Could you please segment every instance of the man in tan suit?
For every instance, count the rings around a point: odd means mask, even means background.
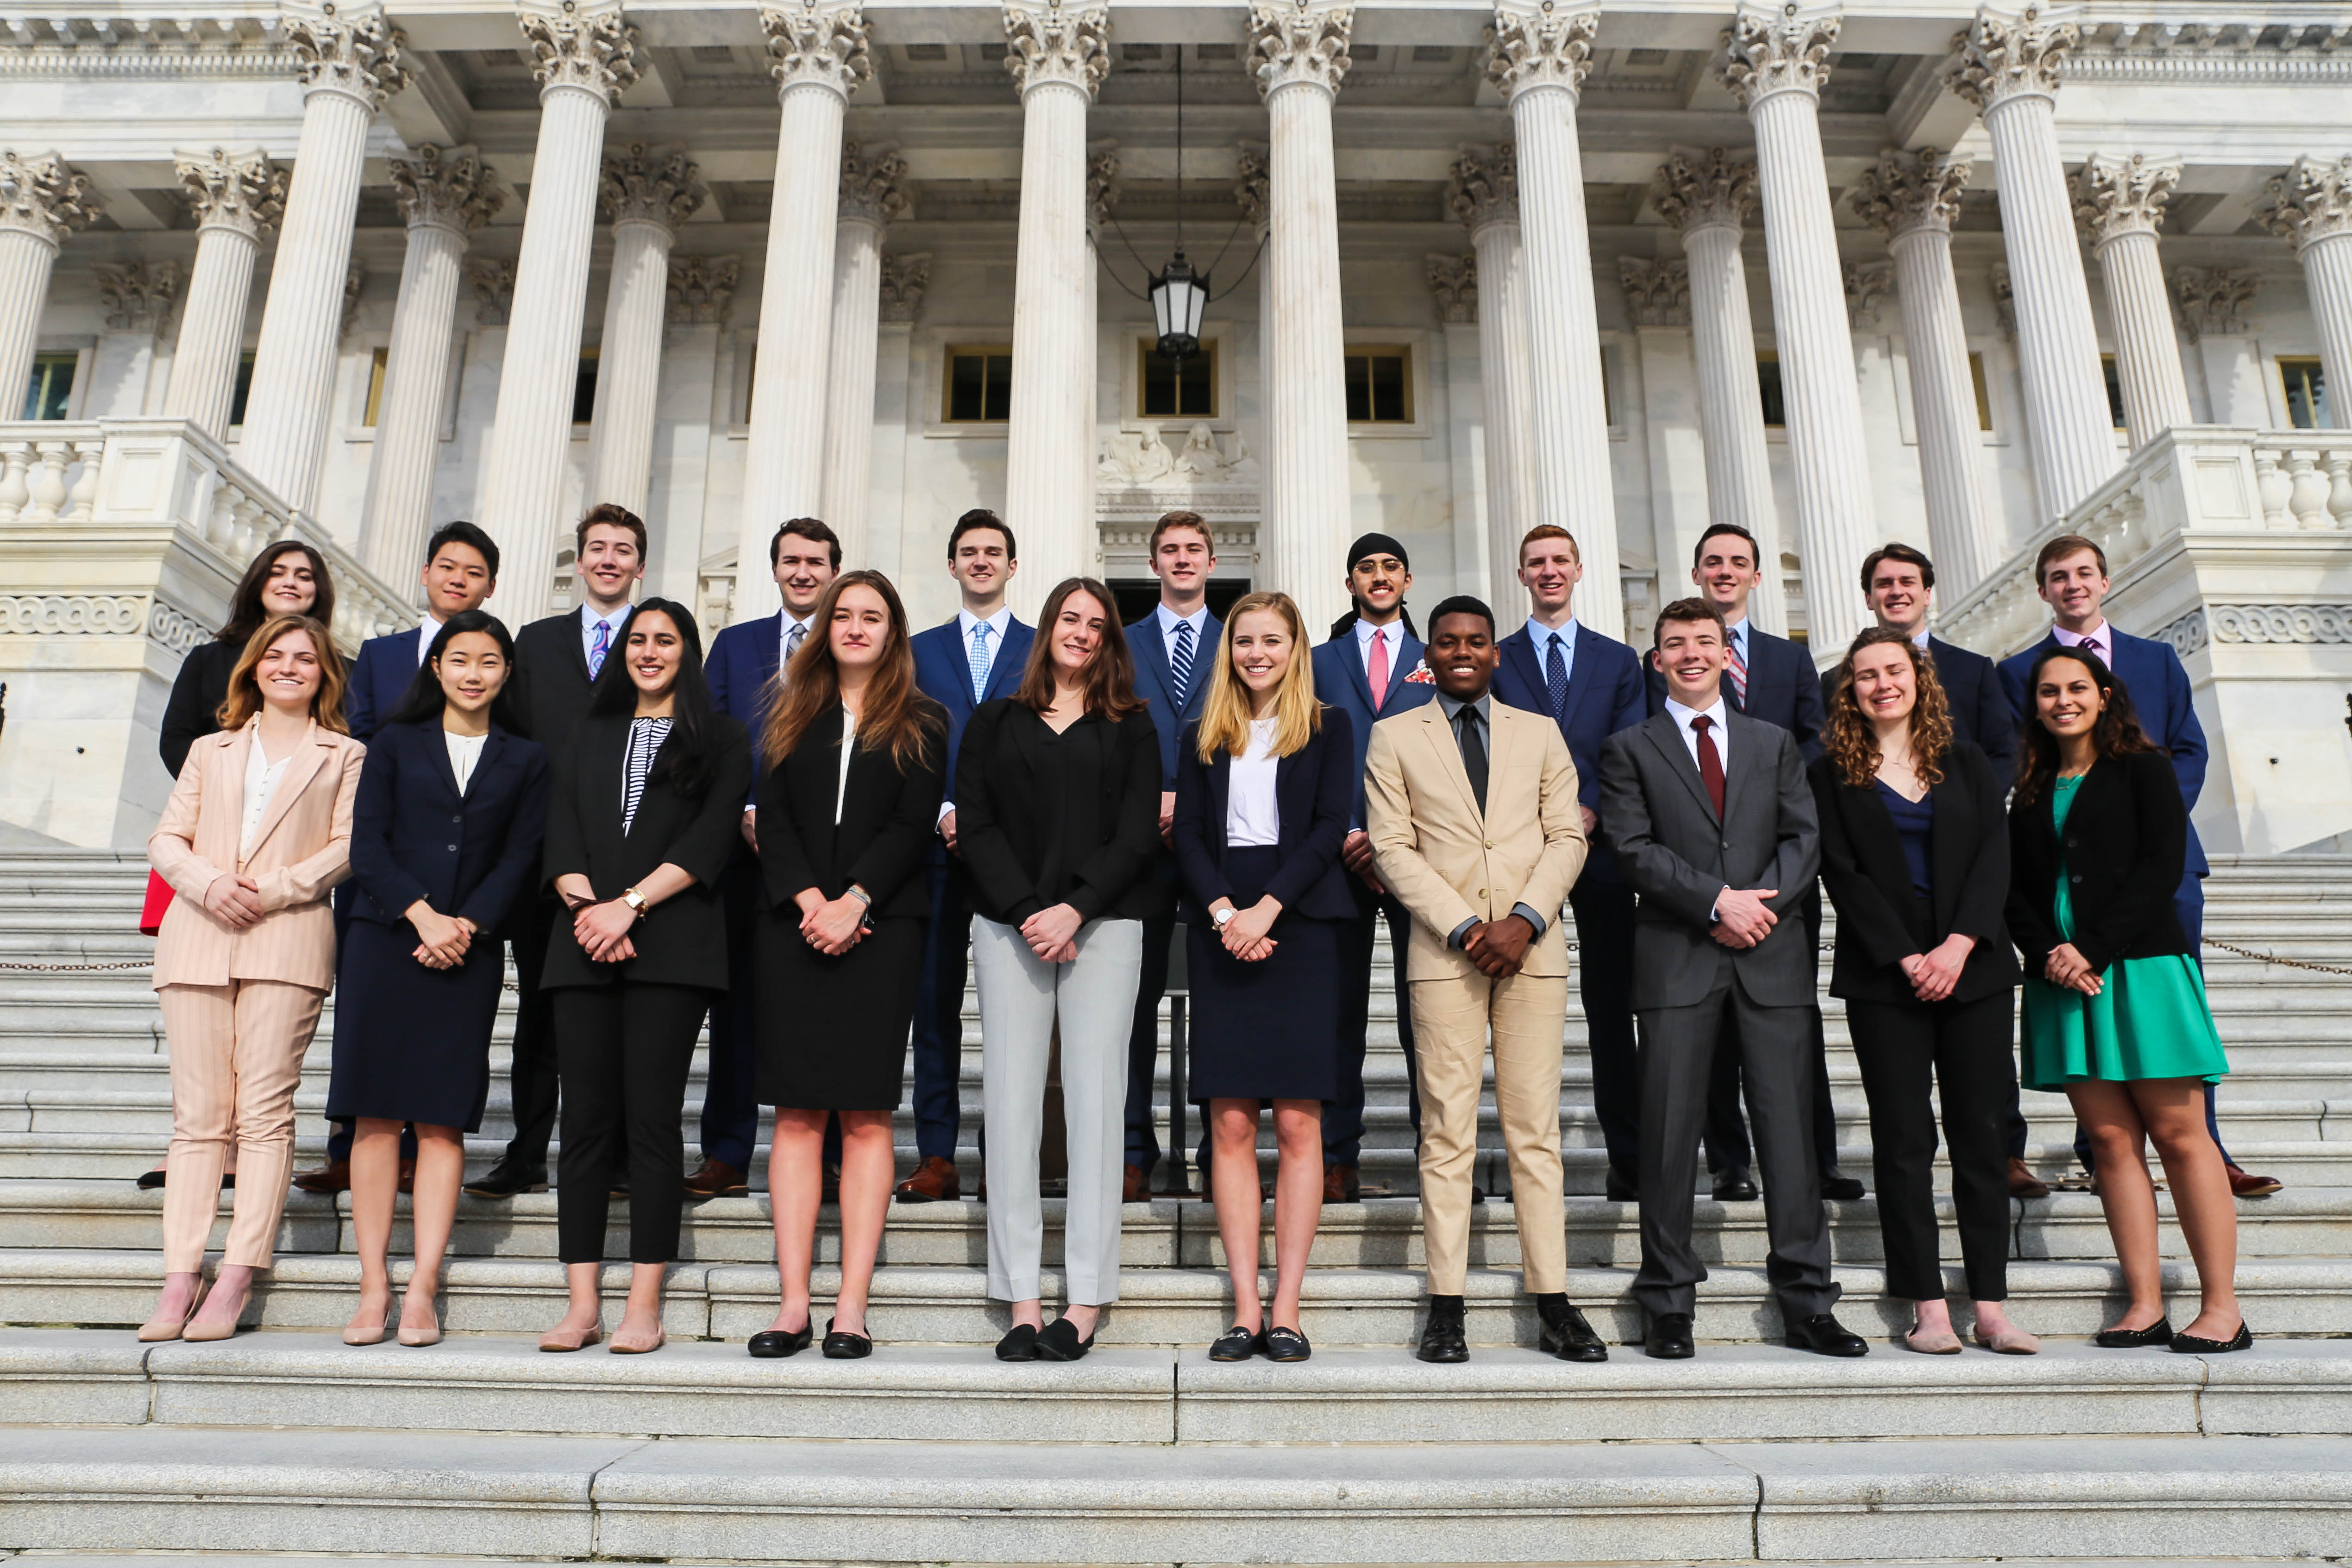
[[[1425,657],[1439,700],[1380,721],[1372,730],[1366,769],[1367,824],[1380,876],[1413,916],[1406,976],[1423,1115],[1420,1173],[1430,1302],[1418,1355],[1426,1362],[1465,1362],[1465,1302],[1468,1223],[1484,1060],[1491,1029],[1499,1116],[1510,1163],[1525,1287],[1537,1301],[1540,1348],[1569,1361],[1605,1361],[1606,1349],[1565,1294],[1566,1258],[1559,1107],[1569,963],[1559,913],[1586,858],[1575,768],[1556,723],[1493,700],[1488,689],[1499,658],[1492,611],[1477,599],[1459,595],[1439,604],[1431,619]]]

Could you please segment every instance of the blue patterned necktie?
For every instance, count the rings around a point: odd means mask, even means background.
[[[1549,699],[1556,719],[1566,715],[1569,696],[1569,673],[1562,649],[1562,639],[1556,636],[1549,639],[1549,646],[1546,674]]]
[[[1181,713],[1186,703],[1194,658],[1194,632],[1191,621],[1180,621],[1176,633],[1175,645],[1171,662],[1175,703]]]
[[[978,621],[973,627],[969,662],[972,696],[975,703],[983,700],[992,660],[989,648],[988,640],[992,628],[986,621]]]
[[[601,620],[596,623],[593,639],[587,657],[588,670],[593,681],[598,674],[609,650],[610,625]]]

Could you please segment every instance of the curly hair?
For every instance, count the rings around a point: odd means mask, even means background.
[[[2055,778],[2062,762],[2055,736],[2039,721],[2036,696],[2043,670],[2054,661],[2071,660],[2086,669],[2106,700],[2091,731],[2095,756],[2104,760],[2148,752],[2169,754],[2147,737],[2140,726],[2127,689],[2103,660],[2084,647],[2053,646],[2045,649],[2035,660],[2024,684],[2029,710],[2021,721],[2020,766],[2011,809],[2032,804]]]
[[[1903,647],[1915,672],[1916,701],[1908,720],[1915,773],[1930,789],[1943,781],[1942,764],[1955,739],[1948,700],[1936,674],[1932,655],[1923,653],[1901,631],[1874,626],[1857,635],[1834,676],[1823,746],[1842,784],[1851,787],[1867,787],[1884,761],[1873,725],[1863,712],[1853,689],[1855,657],[1867,647],[1884,645]]]

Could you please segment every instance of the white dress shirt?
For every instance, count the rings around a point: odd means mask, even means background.
[[[2088,643],[2095,644],[2094,654],[2112,668],[2115,649],[2115,636],[2110,626],[2102,618],[2098,625],[2086,633],[2074,633],[2053,624],[2052,635],[2061,647],[2073,647]]]
[[[963,654],[963,667],[968,683],[975,627],[984,621],[990,628],[988,650],[992,680],[998,662],[1002,659],[1005,638],[1011,629],[1013,618],[1008,605],[985,617],[976,616],[968,610],[960,608],[958,614],[959,633]]]
[[[795,627],[805,628],[804,637],[814,633],[814,612],[807,619],[795,619],[787,609],[779,613],[779,669],[780,675],[787,663],[793,632]]]
[[[1694,710],[1671,698],[1665,701],[1665,710],[1674,720],[1695,766],[1699,764],[1698,738],[1690,721],[1695,718],[1704,716],[1713,721],[1709,735],[1728,777],[1728,729],[1727,721],[1727,706],[1719,689],[1714,704],[1705,710]]]
[[[1578,623],[1572,615],[1558,627],[1548,627],[1531,617],[1526,624],[1535,655],[1538,674],[1549,683],[1550,648],[1553,642],[1559,644],[1563,666],[1569,679],[1572,680]]]
[[[1726,647],[1738,651],[1744,667],[1750,663],[1750,651],[1748,641],[1748,618],[1743,616],[1738,621],[1726,623]]]
[[[1376,637],[1384,639],[1388,648],[1389,668],[1389,683],[1391,689],[1408,672],[1401,668],[1405,630],[1402,616],[1383,625],[1375,625],[1360,618],[1354,625],[1359,654],[1368,676],[1371,667],[1371,646]]]
[[[426,663],[431,647],[445,621],[427,613],[421,623],[417,632],[416,662],[420,668]]]
[[[631,613],[633,606],[625,603],[604,616],[598,616],[592,604],[583,603],[580,608],[583,661],[592,656],[597,627],[601,623],[607,626],[607,658],[618,652],[620,629]]]
[[[1225,829],[1227,847],[1274,847],[1279,844],[1279,814],[1277,790],[1278,759],[1272,751],[1279,718],[1271,716],[1251,721],[1249,741],[1244,753],[1231,762]]]
[[[1193,666],[1188,689],[1198,689],[1205,673],[1204,658],[1212,653],[1206,644],[1207,608],[1205,603],[1190,616],[1180,616],[1169,608],[1163,601],[1155,608],[1159,626],[1163,640],[1163,648],[1172,670],[1178,626],[1190,624],[1193,630]]]
[[[294,753],[291,749],[275,763],[268,763],[257,725],[250,737],[243,795],[243,815],[240,841],[240,856],[249,853],[255,845],[257,832],[276,788]]]
[[[488,735],[467,736],[444,730],[444,737],[459,795],[464,795],[469,786],[470,778],[478,764],[485,748]]]
[[[856,748],[855,740],[856,717],[844,707],[843,711],[843,728],[841,739],[835,826],[840,826],[845,803],[846,788],[851,761]]]

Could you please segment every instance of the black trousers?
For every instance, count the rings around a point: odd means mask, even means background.
[[[1741,1056],[1738,1047],[1736,1018],[1727,1011],[1721,1048],[1717,1052],[1709,1087],[1706,1131],[1706,1162],[1711,1173],[1750,1167],[1750,1142],[1741,1114]],[[1809,1027],[1812,1112],[1812,1141],[1819,1172],[1825,1179],[1838,1173],[1837,1127],[1826,1068],[1824,1024],[1818,1004],[1805,1007]],[[1823,912],[1818,883],[1801,901],[1800,914],[1806,926],[1808,949],[1818,957]],[[1754,1096],[1750,1093],[1748,1110],[1752,1116]]]
[[[1422,1116],[1414,1070],[1414,1037],[1405,986],[1412,916],[1393,895],[1373,896],[1359,886],[1359,914],[1340,927],[1338,1061],[1341,1098],[1325,1108],[1323,1131],[1326,1163],[1351,1168],[1360,1166],[1367,1095],[1362,1074],[1368,1046],[1370,973],[1382,921],[1387,924],[1397,1002],[1397,1025],[1406,1066],[1409,1117],[1417,1147]]]
[[[1972,1300],[2005,1300],[2010,1217],[2005,1123],[2018,1090],[2011,1033],[2013,993],[2005,990],[1972,1002],[1895,1004],[1849,999],[1847,1011],[1868,1103],[1880,1223],[1891,1295],[1910,1300],[1940,1300],[1944,1294],[1932,1168],[1937,1139],[1931,1088],[1940,1100],[1967,1286]]]
[[[559,1103],[560,1077],[551,994],[541,987],[549,938],[562,913],[562,903],[551,894],[528,898],[514,918],[511,946],[520,987],[509,1076],[512,1114],[516,1130],[500,1163],[536,1179],[543,1179]]]
[[[1639,1179],[1641,1092],[1632,997],[1635,895],[1625,883],[1586,876],[1577,882],[1569,898],[1577,932],[1580,998],[1587,1024],[1594,1104],[1612,1168],[1630,1182]]]
[[[562,1089],[562,1153],[558,1186],[559,1255],[565,1264],[603,1261],[612,1179],[625,1170],[629,1184],[630,1261],[663,1265],[677,1258],[684,1175],[680,1108],[696,1040],[711,995],[699,988],[621,982],[610,985],[564,988],[552,994]]]

